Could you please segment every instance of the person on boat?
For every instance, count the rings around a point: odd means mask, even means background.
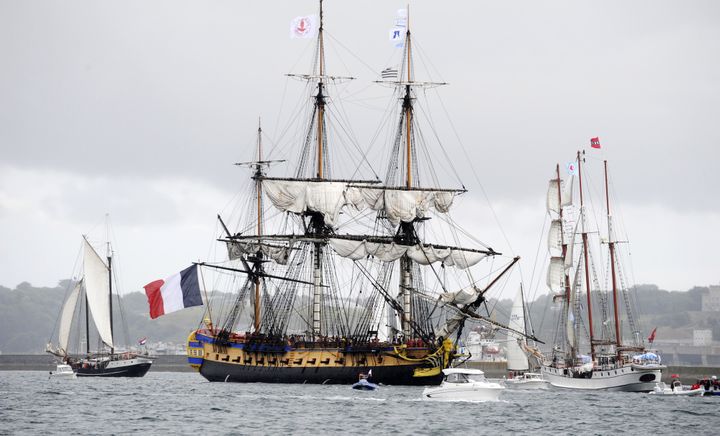
[[[671,388],[674,392],[677,388],[677,390],[681,390],[681,387],[682,385],[679,379],[675,378],[672,382],[671,384]]]

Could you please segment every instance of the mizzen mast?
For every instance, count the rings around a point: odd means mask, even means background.
[[[609,198],[608,179],[607,160],[604,160],[604,167],[605,188],[606,200],[607,215],[608,229],[608,243],[609,247],[612,287],[613,297],[614,319],[616,339],[616,355],[620,358],[621,336],[618,311],[617,286],[615,264],[615,242],[611,216]]]

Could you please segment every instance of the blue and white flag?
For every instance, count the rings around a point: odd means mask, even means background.
[[[389,32],[389,38],[392,43],[398,48],[403,47],[406,33],[407,29],[407,11],[404,9],[399,9],[397,13],[396,17],[394,21],[394,26]]]
[[[570,175],[576,175],[577,171],[577,166],[575,161],[574,161],[566,164],[567,173]]]

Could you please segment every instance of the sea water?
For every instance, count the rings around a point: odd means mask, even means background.
[[[499,402],[474,403],[425,401],[421,397],[423,387],[404,387],[384,386],[376,391],[354,391],[349,386],[317,385],[209,383],[197,373],[150,372],[144,378],[84,378],[61,380],[50,379],[46,371],[1,371],[0,376],[0,434],[125,434],[134,433],[157,434],[361,434],[553,434],[664,434],[717,433],[720,429],[720,397],[662,397],[636,393],[551,390],[541,391],[504,391]]]

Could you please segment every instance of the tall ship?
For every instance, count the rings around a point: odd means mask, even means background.
[[[326,73],[323,10],[321,1],[313,72],[299,76],[310,84],[308,121],[300,136],[300,157],[291,177],[272,177],[267,174],[275,161],[264,158],[262,129],[258,126],[257,161],[243,163],[252,170],[252,183],[242,208],[245,213],[234,230],[218,215],[222,236],[218,238],[228,251],[224,261],[199,263],[203,276],[218,275],[212,289],[227,289],[221,303],[209,306],[199,327],[187,337],[188,363],[209,381],[353,384],[361,373],[372,373],[373,382],[394,385],[438,385],[443,379],[442,371],[458,359],[457,344],[467,319],[493,321],[478,312],[487,292],[512,268],[519,258],[504,258],[490,247],[477,242],[475,247],[455,243],[468,238],[450,217],[450,208],[465,189],[440,187],[436,173],[420,171],[430,166],[425,138],[419,130],[417,107],[418,89],[440,84],[415,80],[410,25],[407,14],[395,23],[404,30],[400,68],[383,71],[381,83],[393,89],[398,103],[387,123],[397,127],[388,137],[390,156],[385,177],[358,178],[359,168],[342,178],[335,175],[330,160],[338,154],[339,141],[331,141],[332,122],[342,117],[333,104],[329,89],[343,78]],[[359,166],[369,158],[364,155],[341,163]],[[313,20],[296,20],[305,33]]]
[[[596,213],[588,211],[583,183],[585,156],[584,152],[578,152],[576,161],[568,165],[571,174],[567,181],[561,178],[559,164],[555,170],[555,177],[549,182],[547,209],[551,219],[548,236],[548,249],[550,256],[547,285],[555,294],[554,299],[563,305],[558,321],[551,359],[540,368],[543,377],[556,387],[573,389],[608,390],[650,392],[659,381],[664,368],[657,354],[646,350],[634,313],[633,301],[619,257],[617,233],[610,207],[607,161],[603,161],[604,211]],[[604,212],[606,228],[602,239],[600,225],[591,229],[591,217],[596,217]],[[573,187],[576,172],[578,182],[579,204],[573,203]],[[595,265],[605,258],[607,267],[602,279]],[[630,328],[632,339],[624,338],[621,326],[623,322]]]
[[[49,341],[45,350],[59,360],[59,366],[68,365],[78,377],[143,377],[153,364],[153,359],[146,353],[141,353],[135,350],[119,350],[116,345],[115,321],[113,319],[113,292],[114,286],[112,246],[107,242],[107,254],[104,260],[88,240],[86,236],[82,238],[82,273],[73,286],[62,306],[57,327],[57,346]],[[97,346],[91,346],[95,337]],[[84,342],[84,350],[79,350]],[[70,347],[74,344],[75,353]],[[123,331],[128,331],[124,325]],[[118,305],[121,300],[117,298]]]

